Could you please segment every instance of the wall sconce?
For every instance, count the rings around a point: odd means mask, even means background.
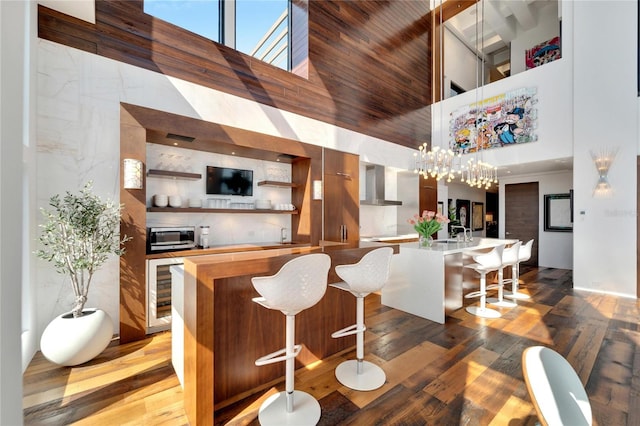
[[[124,185],[123,185],[125,189],[143,189],[142,176],[142,161],[135,159],[127,158],[123,160],[124,179]]]
[[[613,191],[609,182],[608,181],[608,173],[618,151],[618,148],[604,148],[597,153],[590,151],[592,159],[597,170],[599,177],[593,192],[593,197],[607,197],[611,195]]]

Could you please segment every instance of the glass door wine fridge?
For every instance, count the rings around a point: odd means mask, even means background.
[[[151,259],[147,260],[147,334],[169,329],[171,325],[171,290],[172,278],[170,268],[173,265],[183,264],[183,258],[173,258]]]

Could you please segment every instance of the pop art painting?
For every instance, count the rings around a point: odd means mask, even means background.
[[[559,37],[555,37],[537,45],[525,51],[525,64],[527,70],[553,61],[561,58],[560,39]]]
[[[449,146],[456,154],[460,153],[464,154],[476,152],[480,149],[489,149],[530,142],[537,141],[537,136],[535,132],[537,113],[535,106],[537,102],[535,88],[523,88],[489,98],[473,104],[464,106],[451,113]]]

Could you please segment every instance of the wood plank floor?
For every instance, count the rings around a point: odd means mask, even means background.
[[[340,385],[332,373],[342,359],[354,357],[354,350],[296,371],[296,388],[309,392],[319,400],[322,408],[321,425],[534,425],[536,418],[521,374],[521,352],[530,345],[544,345],[554,348],[567,358],[581,377],[591,401],[595,423],[599,425],[634,425],[640,423],[640,331],[638,326],[640,305],[636,300],[572,290],[572,271],[541,268],[522,269],[523,290],[533,297],[527,301],[520,301],[515,309],[501,309],[503,316],[494,320],[478,319],[459,309],[443,326],[381,305],[378,295],[369,295],[366,304],[366,359],[383,366],[388,380],[382,388],[369,392],[352,391]],[[74,368],[56,367],[37,354],[24,374],[24,421],[26,425],[187,425],[182,402],[182,392],[170,363],[170,333],[165,332],[135,343],[111,346],[90,363]],[[259,403],[276,390],[269,389],[216,411],[216,424],[256,425]]]

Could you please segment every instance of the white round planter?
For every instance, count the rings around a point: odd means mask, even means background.
[[[84,363],[99,355],[108,345],[113,335],[113,324],[111,318],[105,311],[98,309],[84,309],[81,317],[76,318],[70,313],[60,315],[51,321],[44,331],[40,343],[41,352],[47,359],[54,363],[65,366],[72,366]]]

